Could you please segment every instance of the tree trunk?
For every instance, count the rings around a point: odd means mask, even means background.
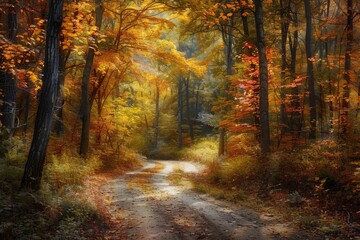
[[[257,41],[258,45],[259,63],[260,90],[260,120],[261,142],[261,151],[265,154],[270,152],[270,140],[269,117],[268,89],[268,66],[266,54],[266,50],[264,32],[263,19],[262,0],[255,0],[255,18]]]
[[[183,147],[182,130],[183,108],[182,89],[182,82],[183,84],[182,76],[180,76],[178,80],[178,112],[177,116],[178,124],[178,148],[180,149],[184,148]]]
[[[186,113],[187,121],[189,129],[189,134],[192,141],[194,140],[194,134],[192,121],[191,114],[190,96],[190,76],[187,77],[189,78],[184,79],[185,81],[185,88],[186,106]]]
[[[227,40],[224,39],[225,46],[226,46],[225,50],[226,64],[226,72],[228,76],[232,75],[233,73],[233,53],[232,55],[233,49],[233,40],[234,20],[234,16],[231,16],[230,20],[230,24],[228,28],[227,36]],[[226,136],[226,132],[225,128],[221,127],[219,129],[219,144],[218,155],[221,156],[225,154]],[[227,100],[229,96],[227,92],[229,89],[229,82],[225,83],[224,91],[224,95]],[[225,108],[222,113],[225,114]]]
[[[156,86],[156,91],[155,104],[156,104],[154,124],[154,150],[156,150],[158,146],[159,127],[160,107],[160,90],[158,84]]]
[[[285,0],[280,0],[280,4],[281,26],[281,85],[284,86],[286,85],[286,80],[287,58],[287,47],[286,49],[288,31],[289,27],[289,17],[288,13],[289,9],[289,3]],[[286,96],[285,88],[283,86],[280,91],[281,104],[280,105],[280,115],[281,131],[281,135],[283,135],[286,131],[288,126],[287,125],[285,100]]]
[[[30,92],[31,86],[32,84],[30,80],[27,80],[27,88],[25,92],[25,104],[24,119],[23,118],[24,123],[23,123],[24,125],[22,129],[23,129],[23,135],[24,139],[22,140],[26,141],[26,137],[28,128],[28,119],[30,110],[30,106],[31,96],[29,90]]]
[[[292,5],[295,7],[292,9],[293,15],[293,24],[295,29],[293,33],[293,39],[291,39],[291,35],[289,35],[289,41],[291,57],[290,68],[290,73],[293,80],[297,79],[296,78],[296,59],[297,55],[298,39],[298,9],[296,5]],[[302,114],[299,112],[300,106],[299,87],[297,86],[293,88],[292,95],[293,93],[292,104],[293,110],[291,114],[291,119],[290,123],[291,125],[291,129],[295,137],[296,138],[297,138],[301,131],[302,127]]]
[[[54,129],[57,135],[59,136],[63,135],[64,131],[63,116],[63,108],[65,101],[63,94],[63,89],[65,82],[65,73],[66,61],[67,57],[65,56],[65,52],[64,50],[60,48],[59,53],[59,83],[58,96],[56,110],[55,123],[55,127]]]
[[[243,29],[244,35],[245,37],[249,37],[249,30],[248,21],[248,17],[246,15],[242,15],[241,17],[242,19]]]
[[[81,141],[80,144],[80,153],[82,156],[86,156],[88,152],[89,146],[89,142],[90,120],[90,111],[91,113],[89,98],[89,88],[90,74],[93,63],[95,52],[95,46],[91,46],[88,51],[84,70],[82,79],[82,83],[81,87],[82,91],[81,102],[81,106],[80,113],[82,121]],[[96,25],[99,29],[101,28],[102,18],[104,10],[103,6],[101,4],[101,0],[94,0],[97,6],[95,11],[96,15]],[[93,37],[95,38],[95,45],[96,43],[97,37]]]
[[[351,67],[351,58],[353,38],[353,0],[347,0],[347,15],[346,38],[346,48],[345,57],[344,78],[345,82],[343,86],[342,108],[341,112],[340,125],[341,123],[340,136],[341,140],[347,140],[349,132],[349,126],[348,115],[350,108],[350,89],[351,79],[350,75]]]
[[[52,126],[54,109],[56,103],[58,88],[58,76],[59,54],[59,35],[61,30],[62,18],[63,0],[50,0],[49,8],[48,25],[46,33],[46,41],[44,73],[43,84],[40,96],[38,109],[36,117],[34,134],[27,161],[25,167],[24,173],[21,184],[22,188],[30,188],[36,190],[40,189],[40,186],[47,147]]]
[[[310,0],[304,0],[306,20],[306,37],[305,42],[307,62],[307,72],[308,86],[309,96],[310,118],[310,133],[309,138],[312,139],[316,139],[316,133],[317,117],[315,87],[315,83],[313,65],[313,60],[314,54],[313,56],[312,39],[312,22],[311,7]]]
[[[11,137],[13,133],[15,127],[16,105],[16,80],[14,75],[9,71],[5,70],[1,70],[0,76],[3,80],[1,88],[3,92],[3,104],[1,112],[2,112],[1,120],[3,128],[7,129],[9,132],[9,136]],[[18,31],[18,8],[15,4],[17,3],[13,0],[9,0],[8,3],[9,4],[8,11],[8,28],[7,26],[8,34],[8,38],[11,44],[16,42],[16,38]]]

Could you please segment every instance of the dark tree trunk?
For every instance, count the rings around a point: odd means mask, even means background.
[[[26,141],[26,137],[28,128],[28,120],[30,109],[30,105],[31,97],[30,92],[29,92],[32,86],[30,85],[32,85],[31,81],[27,80],[27,88],[25,92],[25,109],[23,119],[24,123],[23,123],[24,125],[22,129],[23,133],[24,141]]]
[[[155,110],[154,128],[154,150],[156,150],[158,146],[159,129],[159,125],[160,109],[160,90],[158,84],[156,86],[155,105],[156,103]]]
[[[291,58],[290,67],[290,73],[293,80],[297,79],[296,78],[296,59],[297,55],[298,39],[298,9],[296,5],[292,5],[295,7],[292,9],[293,15],[293,24],[295,29],[293,33],[293,39],[290,34],[289,37],[289,41]],[[293,98],[292,99],[292,104],[293,110],[291,114],[291,119],[290,123],[291,125],[291,129],[293,133],[296,137],[300,134],[302,127],[302,114],[299,112],[300,106],[299,87],[294,87],[292,91]]]
[[[310,118],[310,133],[309,138],[312,139],[316,139],[316,134],[317,128],[316,130],[317,120],[316,98],[315,87],[314,71],[313,66],[313,56],[314,58],[312,43],[312,22],[311,7],[310,0],[304,0],[306,20],[306,37],[305,42],[307,62],[307,75],[309,95]]]
[[[66,62],[67,56],[65,56],[65,52],[64,50],[60,48],[59,53],[59,82],[58,97],[56,107],[55,125],[54,129],[57,135],[60,136],[64,133],[63,114],[63,107],[65,103],[65,100],[63,94],[63,89],[65,82],[65,72]]]
[[[89,98],[89,87],[90,75],[93,63],[95,52],[95,46],[89,48],[87,55],[85,66],[82,79],[82,83],[81,87],[82,91],[81,102],[81,106],[80,113],[82,121],[81,141],[80,144],[80,153],[82,156],[86,156],[88,152],[89,146],[89,142],[90,120],[90,111],[91,113]],[[101,28],[102,18],[104,10],[103,6],[101,4],[101,0],[94,0],[97,6],[95,11],[96,13],[96,25],[99,29]],[[95,36],[95,44],[97,38]]]
[[[200,93],[200,88],[201,84],[199,81],[196,85],[195,101],[195,115],[194,115],[197,120],[199,114],[201,111]]]
[[[280,0],[280,4],[281,26],[281,85],[284,86],[286,85],[286,79],[287,59],[287,47],[286,49],[287,40],[289,25],[289,4],[287,0]],[[280,115],[281,131],[281,135],[282,135],[286,132],[287,128],[286,109],[285,101],[286,95],[285,88],[283,87],[280,91],[281,104],[280,107]]]
[[[353,32],[354,28],[353,27],[353,0],[347,0],[347,15],[346,38],[346,50],[345,55],[344,78],[345,82],[343,88],[342,106],[341,113],[341,121],[340,138],[345,141],[349,133],[349,126],[348,115],[350,108],[350,88],[351,80],[350,76],[351,66],[351,60],[352,46],[354,37]]]
[[[53,120],[53,115],[57,97],[58,87],[58,76],[59,54],[59,37],[62,21],[63,0],[50,0],[49,8],[48,25],[46,33],[46,39],[45,60],[43,84],[40,96],[38,109],[36,117],[34,134],[21,184],[22,188],[30,188],[36,190],[40,189],[40,186],[47,148]]]
[[[248,17],[244,15],[243,14],[241,18],[242,18],[243,30],[245,38],[246,37],[250,36],[249,35],[249,30],[248,21]]]
[[[231,16],[230,23],[228,30],[226,34],[227,35],[227,39],[223,39],[226,47],[225,49],[226,71],[227,75],[229,76],[233,74],[233,53],[232,55],[233,49],[233,40],[234,20],[234,16]],[[225,128],[221,127],[219,129],[219,142],[218,155],[221,156],[225,154],[226,136],[226,132]],[[224,94],[225,98],[229,98],[228,92],[229,88],[229,82],[226,82],[225,85],[224,90]],[[225,114],[225,110],[223,110],[223,114]]]
[[[15,127],[16,105],[16,80],[14,75],[10,72],[6,70],[1,70],[0,76],[2,80],[1,88],[3,92],[3,96],[2,97],[3,101],[3,105],[1,110],[2,114],[1,119],[2,127],[8,130],[11,138]],[[11,44],[16,42],[16,38],[18,31],[18,8],[14,0],[9,0],[8,3],[9,4],[8,11],[8,24],[7,28],[8,32],[8,38]]]
[[[177,116],[178,124],[178,148],[181,149],[183,148],[182,130],[183,108],[183,104],[182,93],[183,83],[182,76],[180,76],[178,82],[178,100],[177,98],[178,104],[178,112]]]
[[[17,35],[18,31],[18,10],[16,4],[17,4],[16,1],[12,0],[9,0],[8,3],[9,3],[8,16],[8,37],[11,42],[15,42],[16,40]]]
[[[270,152],[270,140],[269,117],[268,89],[268,65],[267,61],[265,41],[264,32],[263,19],[262,0],[255,0],[255,18],[257,41],[258,45],[259,63],[260,88],[260,120],[261,142],[261,151],[266,154]]]
[[[187,121],[189,129],[189,134],[192,141],[194,140],[194,134],[192,121],[191,117],[191,113],[190,96],[190,76],[187,77],[189,78],[184,79],[185,81],[185,88],[186,106],[186,113]]]

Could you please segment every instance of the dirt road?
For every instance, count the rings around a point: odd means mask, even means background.
[[[166,177],[175,169],[180,169],[186,172],[195,173],[199,172],[199,166],[193,163],[180,161],[147,161],[145,167],[108,182],[103,187],[104,194],[103,198],[113,221],[119,224],[106,233],[106,239],[169,239],[239,239],[243,240],[252,239],[256,240],[265,239],[308,239],[305,235],[296,231],[290,224],[281,223],[278,218],[270,214],[259,214],[252,210],[216,200],[206,195],[202,195],[185,188],[172,185]]]

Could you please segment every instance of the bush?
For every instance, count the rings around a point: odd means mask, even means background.
[[[9,190],[15,187],[10,185],[18,185],[23,173],[24,168],[28,150],[27,146],[22,140],[22,138],[18,137],[12,137],[11,140],[6,140],[1,142],[0,147],[3,151],[1,152],[0,163],[0,183],[2,188],[6,188]]]
[[[290,192],[297,191],[309,197],[319,197],[325,201],[336,205],[343,204],[350,206],[359,204],[360,194],[359,186],[360,184],[359,163],[353,160],[355,151],[353,147],[339,144],[333,141],[319,141],[307,147],[294,149],[292,152],[278,152],[271,154],[270,158],[266,161],[255,155],[243,155],[232,158],[228,158],[220,162],[210,162],[205,173],[205,180],[209,183],[229,188],[234,187],[247,188],[261,186],[265,181],[270,190],[274,187],[281,188]]]
[[[95,151],[92,155],[97,156],[102,165],[101,169],[104,170],[111,170],[109,171],[117,170],[121,171],[121,170],[134,168],[135,167],[140,166],[140,164],[139,160],[141,157],[136,153],[132,150],[125,147],[120,147],[117,151],[106,149],[106,147],[103,148],[103,149]]]
[[[220,185],[229,189],[232,188],[248,186],[253,184],[259,179],[258,177],[260,168],[253,157],[247,156],[239,156],[239,157],[226,160],[222,162],[216,161],[207,164],[207,168],[204,173],[206,177],[207,181],[213,184]]]
[[[218,144],[217,139],[213,138],[204,138],[199,140],[195,143],[195,144],[188,148],[183,149],[180,153],[180,157],[183,159],[201,162],[211,162],[217,159],[218,153]]]
[[[83,180],[87,177],[92,175],[101,168],[102,164],[97,155],[91,155],[89,158],[85,159],[75,154],[71,153],[65,153],[61,155],[49,155],[49,162],[46,166],[45,173],[45,180],[56,188],[61,188],[66,185],[77,185],[82,184]]]

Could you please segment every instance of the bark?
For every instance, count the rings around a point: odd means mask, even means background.
[[[158,146],[159,127],[160,107],[160,90],[158,85],[156,85],[156,91],[155,102],[156,104],[154,126],[154,150],[156,150]]]
[[[54,129],[57,135],[59,136],[63,135],[64,131],[63,116],[63,107],[65,103],[65,100],[63,94],[63,89],[65,82],[65,72],[66,62],[67,56],[65,56],[65,52],[64,50],[60,48],[59,53],[59,83],[58,96],[55,117],[55,127]]]
[[[46,39],[45,60],[43,84],[41,91],[35,124],[34,134],[24,172],[21,184],[22,188],[30,188],[36,190],[40,189],[40,186],[47,147],[52,126],[54,109],[56,103],[58,88],[58,75],[59,53],[59,37],[62,21],[63,0],[50,0],[48,20],[48,27],[46,33]]]
[[[289,41],[291,58],[290,67],[290,72],[292,79],[296,79],[296,59],[297,55],[298,39],[298,29],[297,31],[298,23],[298,9],[296,5],[295,4],[293,10],[292,8],[293,16],[293,23],[296,30],[295,29],[292,35],[294,36],[289,35]],[[295,136],[300,134],[302,127],[302,115],[299,111],[300,107],[299,87],[294,87],[292,92],[293,96],[292,103],[293,110],[291,114],[291,119],[290,123],[291,125],[291,129]]]
[[[325,95],[324,84],[322,79],[321,77],[321,81],[319,85],[319,98],[318,100],[319,106],[318,121],[320,125],[320,130],[321,138],[323,138],[325,131],[327,114],[326,109]],[[323,74],[323,60],[328,58],[327,57],[327,44],[328,40],[319,38],[317,42],[318,42],[318,53],[320,61],[318,61],[317,68],[318,66],[318,71],[322,76]],[[318,25],[320,26],[321,32],[321,36],[326,36],[327,32],[327,26],[323,23],[322,19],[325,17],[328,17],[327,12],[328,11],[322,10],[318,12]],[[322,7],[322,1],[318,0],[316,2],[316,7],[319,9],[323,8]],[[327,1],[327,4],[329,4],[329,1]],[[329,7],[329,5],[326,6]]]
[[[243,28],[244,36],[247,37],[249,36],[249,30],[248,21],[248,17],[243,15],[241,16],[242,20]]]
[[[80,144],[80,153],[82,156],[86,156],[88,152],[89,146],[89,142],[90,120],[90,111],[91,113],[89,98],[89,87],[90,75],[94,59],[95,51],[95,46],[91,46],[88,51],[84,70],[82,79],[82,83],[81,87],[82,91],[81,102],[81,106],[80,113],[82,121],[81,141]],[[101,28],[102,18],[104,10],[101,0],[94,0],[97,6],[95,11],[96,17],[96,25],[99,29]],[[96,44],[96,37],[94,37]]]
[[[194,133],[192,121],[191,114],[190,96],[190,78],[189,76],[186,80],[185,78],[185,88],[186,106],[186,113],[187,121],[189,129],[189,134],[192,141],[194,140]]]
[[[177,116],[178,124],[178,148],[181,149],[183,148],[182,129],[183,109],[182,89],[183,87],[182,85],[183,81],[181,75],[178,80],[178,100],[177,98],[178,104],[178,112]]]
[[[263,17],[262,0],[255,0],[255,18],[257,41],[258,45],[259,63],[260,88],[260,120],[261,142],[261,151],[265,154],[270,152],[270,140],[269,117],[268,89],[268,66],[266,54],[266,49],[264,31],[263,21]]]
[[[287,42],[287,38],[289,27],[289,2],[285,0],[280,0],[280,4],[281,26],[281,85],[284,86],[286,85],[286,79],[287,59],[287,50],[286,46]],[[286,95],[285,90],[285,88],[281,88],[280,97],[281,98],[280,113],[281,131],[282,135],[286,132],[287,126],[285,99]]]
[[[233,73],[233,53],[232,55],[233,49],[233,40],[234,20],[234,16],[231,16],[230,23],[230,25],[226,34],[227,35],[227,39],[223,39],[226,47],[225,49],[226,65],[226,72],[228,76],[232,75]],[[220,156],[225,154],[226,136],[226,131],[223,127],[219,127],[219,144],[218,155]],[[225,84],[224,90],[224,94],[225,98],[229,98],[229,96],[227,92],[229,89],[229,84],[227,81]],[[223,114],[225,114],[225,110],[223,110]]]
[[[28,80],[27,81],[27,88],[25,92],[25,104],[24,116],[23,122],[24,120],[24,125],[22,129],[23,133],[24,141],[26,141],[26,137],[28,128],[28,121],[30,109],[30,105],[31,97],[29,90],[30,91],[32,83]]]
[[[330,122],[329,130],[331,131],[333,128],[334,106],[333,108],[334,103],[333,102],[331,98],[329,101],[329,124]],[[330,63],[329,58],[328,58],[333,40],[326,39],[325,46],[325,58],[327,62],[328,65],[330,65]],[[332,72],[329,68],[327,72],[328,88],[328,93],[331,97],[333,94],[332,76]],[[328,20],[330,16],[330,0],[327,0],[327,9],[326,14]],[[325,28],[325,34],[327,34],[327,28]]]
[[[353,24],[353,0],[347,0],[347,15],[346,38],[346,48],[345,57],[344,78],[345,82],[343,86],[342,108],[341,115],[341,120],[340,125],[341,123],[340,137],[342,140],[346,140],[348,136],[349,132],[349,126],[348,115],[350,108],[350,89],[351,79],[350,75],[351,67],[351,58],[353,39],[354,39],[353,32],[354,29]]]
[[[200,88],[201,84],[199,81],[196,86],[195,101],[195,117],[198,118],[198,116],[201,111],[200,93]]]
[[[317,128],[316,130],[317,121],[316,117],[317,117],[315,88],[314,69],[312,60],[314,56],[313,52],[312,41],[312,20],[311,7],[310,0],[304,0],[305,9],[306,23],[306,37],[305,42],[307,62],[307,74],[308,86],[309,96],[310,118],[310,133],[309,138],[312,139],[316,139],[316,134]]]
[[[3,103],[1,111],[2,113],[1,119],[2,127],[9,131],[9,136],[11,137],[13,133],[15,127],[16,105],[16,80],[14,75],[9,71],[5,70],[1,70],[0,76],[2,80],[1,87],[3,94]],[[9,4],[8,11],[8,24],[7,28],[8,34],[8,39],[10,43],[15,43],[18,30],[18,8],[14,0],[9,0],[8,3]]]

